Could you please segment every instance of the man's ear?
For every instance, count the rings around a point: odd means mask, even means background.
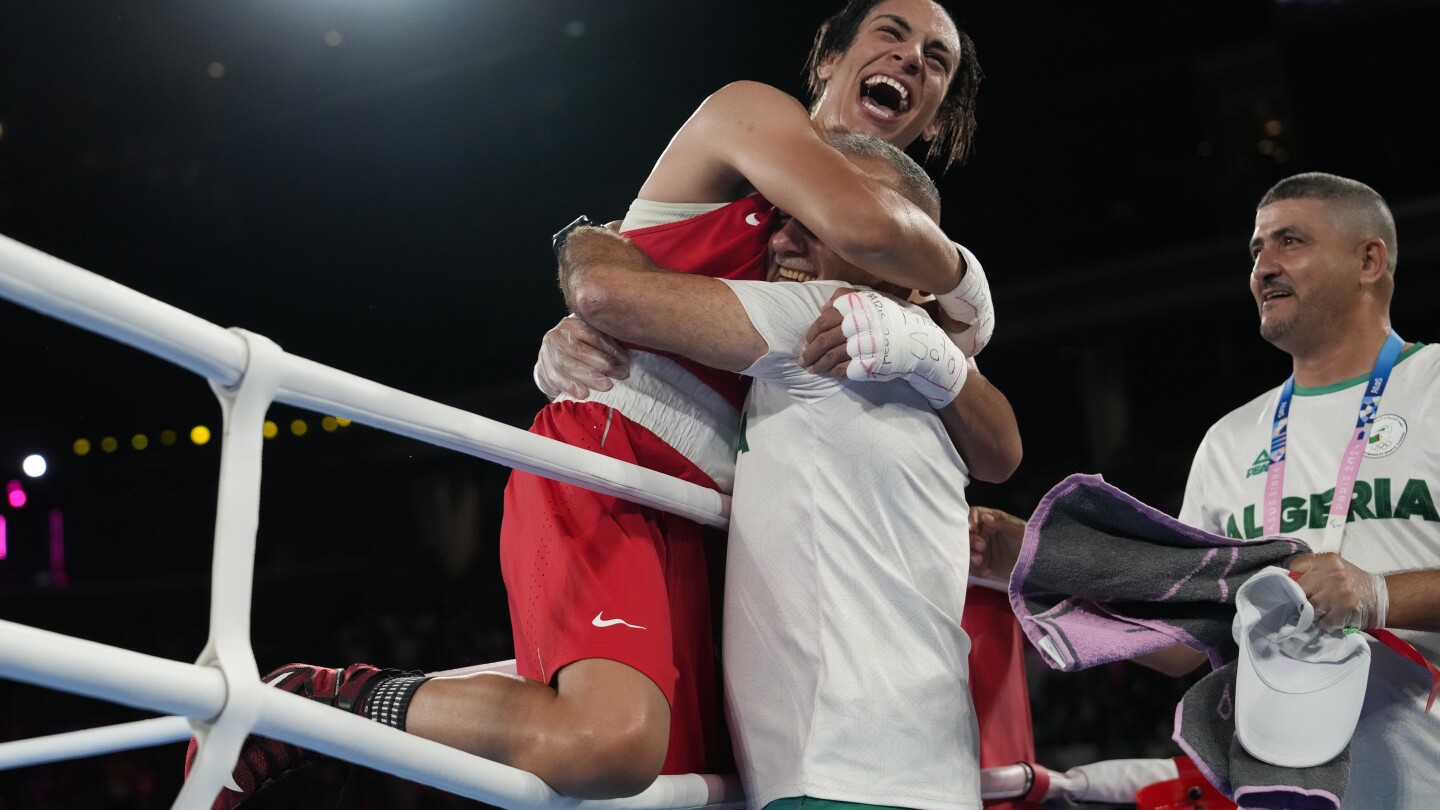
[[[1370,237],[1362,242],[1357,248],[1361,264],[1361,281],[1367,283],[1372,283],[1387,274],[1389,261],[1388,248],[1384,241],[1378,237]]]

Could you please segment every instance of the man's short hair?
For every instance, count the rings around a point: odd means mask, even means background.
[[[940,129],[929,143],[926,159],[940,162],[940,171],[948,170],[955,163],[963,163],[968,156],[976,128],[975,108],[979,85],[983,77],[974,43],[966,32],[956,24],[960,52],[953,76],[936,114]],[[866,17],[882,0],[849,0],[842,8],[823,23],[818,31],[806,62],[807,84],[812,106],[824,92],[826,82],[818,77],[820,63],[829,56],[844,54],[853,43]],[[954,23],[953,16],[941,6]]]
[[[1346,226],[1357,231],[1362,238],[1379,237],[1386,245],[1388,254],[1387,271],[1393,275],[1398,259],[1397,233],[1392,212],[1382,196],[1366,184],[1348,178],[1321,172],[1311,172],[1292,176],[1277,183],[1263,196],[1257,206],[1257,210],[1276,202],[1287,200],[1312,199],[1327,201],[1344,217]]]
[[[934,181],[918,163],[897,147],[873,135],[847,132],[831,132],[823,135],[825,142],[840,152],[849,156],[882,160],[893,169],[896,189],[903,196],[938,222],[940,214],[940,194]]]

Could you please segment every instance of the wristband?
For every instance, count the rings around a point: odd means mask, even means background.
[[[993,333],[995,316],[989,286],[983,267],[977,257],[963,246],[957,243],[956,247],[966,266],[966,272],[957,287],[950,291],[936,296],[937,302],[946,315],[955,320],[970,324],[970,328],[960,332],[945,331],[967,357],[975,357],[987,345]]]

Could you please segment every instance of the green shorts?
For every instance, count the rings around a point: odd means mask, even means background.
[[[909,810],[908,808],[814,798],[806,796],[780,798],[766,805],[764,810]]]

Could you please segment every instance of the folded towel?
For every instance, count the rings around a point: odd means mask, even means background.
[[[1235,737],[1234,711],[1236,647],[1232,633],[1236,595],[1243,582],[1270,565],[1283,567],[1292,556],[1310,551],[1302,541],[1277,536],[1249,542],[1212,534],[1190,527],[1105,483],[1099,476],[1071,475],[1047,493],[1031,517],[1009,587],[1011,605],[1025,633],[1052,668],[1073,671],[1153,652],[1179,643],[1208,653],[1215,670],[1193,686],[1176,709],[1174,737],[1213,785],[1245,807],[1260,810],[1334,810],[1348,783],[1349,747],[1331,762],[1311,768],[1286,768],[1265,763],[1248,754]]]
[[[1236,650],[1231,635],[1236,590],[1253,573],[1309,550],[1302,541],[1279,537],[1250,542],[1210,534],[1179,522],[1091,475],[1071,475],[1047,493],[1031,517],[1009,587],[1012,607],[1026,635],[1046,656],[1048,665],[1069,672],[1156,651],[1180,643],[1193,649],[1211,651],[1214,665],[1234,658]]]
[[[1245,750],[1235,733],[1234,713],[1237,663],[1233,661],[1207,675],[1188,690],[1176,708],[1173,738],[1215,787],[1246,810],[1337,810],[1348,784],[1350,767],[1350,750],[1348,744],[1338,756],[1323,765],[1305,768],[1290,768],[1272,765],[1258,759]]]

